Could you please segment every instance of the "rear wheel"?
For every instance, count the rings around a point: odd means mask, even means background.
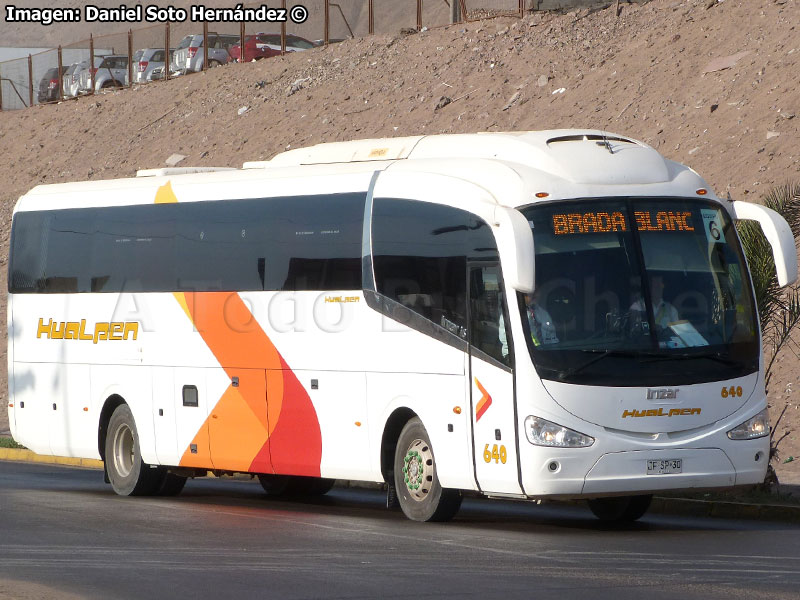
[[[595,516],[602,521],[622,523],[635,521],[642,517],[647,511],[651,503],[653,495],[640,495],[638,496],[626,496],[620,497],[598,498],[588,500],[588,504],[590,509]]]
[[[262,487],[268,496],[276,496],[284,494],[287,490],[289,485],[289,476],[285,475],[265,474],[259,474],[258,479]]]
[[[291,476],[285,493],[292,494],[310,496],[320,496],[325,494],[331,490],[335,483],[335,479],[319,478],[315,477]]]
[[[335,483],[335,479],[319,478],[313,477],[267,474],[262,474],[257,477],[268,496],[320,496],[325,494],[331,490]]]
[[[109,422],[105,444],[105,465],[109,480],[115,492],[119,495],[127,496],[132,495],[148,495],[155,492],[161,481],[161,471],[157,468],[146,464],[142,461],[138,435],[132,413],[128,405],[122,404],[115,409]]]
[[[428,435],[419,418],[415,417],[405,425],[398,439],[394,462],[394,482],[400,507],[409,519],[417,521],[446,521],[452,519],[460,507],[462,497],[459,490],[441,488],[437,474],[435,459]]]
[[[214,68],[220,66],[221,66],[222,63],[216,60],[210,60],[209,63],[209,68]]]
[[[183,476],[180,476],[164,471],[159,484],[155,491],[155,495],[162,496],[174,496],[179,494],[185,485],[187,478]]]

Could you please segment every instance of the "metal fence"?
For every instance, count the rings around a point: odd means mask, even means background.
[[[370,0],[302,0],[308,14],[305,22],[192,22],[188,19],[182,22],[150,25],[120,34],[92,36],[88,39],[19,59],[0,63],[0,110],[18,109],[49,102],[56,102],[79,95],[95,93],[103,89],[127,87],[156,79],[165,79],[194,70],[204,70],[232,60],[248,61],[273,54],[295,51],[309,41],[317,45],[373,34],[395,34],[399,31],[438,27],[457,22],[497,16],[522,16],[528,11],[537,9],[543,0],[395,0],[391,2]],[[175,63],[180,45],[186,45],[184,54],[192,54],[191,69]],[[260,8],[264,2],[245,3],[242,8]],[[586,3],[592,0],[562,0],[566,2]],[[287,8],[287,0],[280,0],[281,8]],[[209,43],[198,43],[200,35]]]

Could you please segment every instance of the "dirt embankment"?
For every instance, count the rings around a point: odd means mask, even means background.
[[[376,36],[250,64],[232,65],[168,82],[0,115],[0,263],[0,285],[4,286],[11,210],[17,198],[36,184],[130,176],[138,169],[160,167],[173,152],[189,156],[182,164],[236,166],[247,160],[265,159],[284,149],[327,141],[431,133],[588,127],[623,133],[647,142],[672,159],[692,165],[720,194],[753,201],[773,185],[800,178],[800,148],[797,143],[800,120],[800,0],[725,0],[710,7],[708,0],[656,0],[644,5],[624,5],[618,18],[613,7],[593,13],[586,9],[564,15],[534,14],[524,19],[500,19],[446,27],[408,36]],[[797,396],[800,362],[792,350],[779,357],[770,390],[774,405],[791,404],[783,423],[793,428],[800,424]],[[800,455],[800,431],[782,442],[783,457]],[[800,478],[799,461],[779,467],[787,477]]]

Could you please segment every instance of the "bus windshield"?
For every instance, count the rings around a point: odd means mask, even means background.
[[[743,376],[758,370],[759,337],[749,276],[733,224],[722,207],[714,202],[675,198],[625,198],[546,203],[523,208],[534,234],[536,283],[533,295],[519,294],[518,300],[528,347],[539,375],[544,379],[594,385],[629,386],[690,384]]]

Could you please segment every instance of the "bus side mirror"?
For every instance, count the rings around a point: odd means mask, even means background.
[[[771,247],[775,264],[779,286],[784,287],[797,281],[798,276],[797,251],[794,238],[791,229],[783,217],[775,211],[766,207],[752,203],[740,201],[736,201],[731,203],[735,220],[752,220],[758,222]]]
[[[494,216],[494,227],[503,269],[503,276],[507,284],[517,291],[524,293],[532,293],[534,288],[534,247],[532,231],[527,219],[518,211],[512,208],[496,206]]]

